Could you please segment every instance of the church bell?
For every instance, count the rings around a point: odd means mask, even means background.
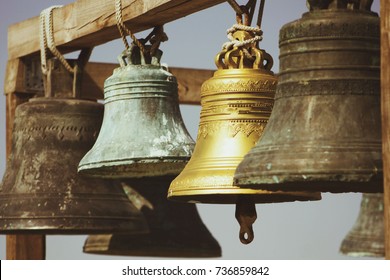
[[[144,233],[148,230],[144,219],[140,212],[129,202],[119,183],[95,179],[87,179],[77,174],[77,167],[78,163],[87,150],[92,147],[100,128],[103,112],[103,105],[96,102],[69,98],[42,98],[31,98],[29,102],[17,106],[13,131],[12,150],[7,163],[6,171],[0,186],[0,232],[8,234],[14,233],[74,234],[119,232]]]
[[[228,51],[225,49],[216,56],[216,64],[218,68],[213,77],[203,83],[201,90],[201,105],[200,122],[195,149],[192,157],[180,175],[173,180],[168,192],[168,199],[179,201],[222,204],[227,203],[236,203],[239,196],[243,195],[248,196],[256,203],[282,202],[300,200],[320,200],[320,194],[276,192],[265,191],[248,188],[241,188],[233,184],[233,176],[236,168],[245,155],[256,143],[262,134],[272,110],[277,79],[271,70],[273,61],[271,55],[253,45],[251,51],[254,57],[252,61],[246,58],[243,52],[238,47]],[[242,41],[252,37],[248,31],[238,30],[232,35]]]
[[[351,230],[344,239],[340,247],[340,252],[343,254],[356,257],[372,257],[385,258],[385,250],[384,207],[383,194],[363,194],[361,204],[360,211],[357,219]]]
[[[168,191],[168,198],[172,200],[196,203],[236,204],[236,217],[240,225],[240,241],[246,245],[254,239],[252,225],[256,219],[255,203],[263,203],[317,200],[322,199],[320,193],[267,191],[241,187],[234,184],[233,179],[236,168],[246,154],[258,141],[267,123],[273,107],[277,79],[271,70],[273,62],[272,57],[264,50],[258,48],[257,43],[252,41],[260,36],[249,30],[257,29],[239,25],[239,27],[231,32],[231,37],[236,39],[236,45],[231,48],[224,48],[215,58],[218,69],[210,79],[204,82],[201,88],[201,106],[200,121],[196,144],[192,157],[181,173],[173,180]],[[258,29],[257,34],[262,33]]]
[[[180,112],[178,100],[178,87],[176,79],[165,67],[160,65],[161,51],[157,50],[153,56],[145,54],[135,45],[120,56],[120,67],[114,70],[113,75],[106,80],[104,86],[104,115],[102,127],[96,142],[92,148],[82,159],[79,164],[78,170],[80,174],[96,177],[113,178],[132,178],[176,175],[181,171],[191,156],[194,145],[194,141],[186,130]]]
[[[363,5],[363,1],[309,1],[310,12],[303,14],[302,18],[283,26],[280,32],[280,70],[272,114],[260,140],[239,165],[235,174],[235,182],[239,187],[279,191],[361,192],[372,193],[383,191],[383,177],[381,149],[380,92],[380,32],[378,15],[370,10],[371,4]]]
[[[103,105],[93,101],[79,99],[80,89],[81,67],[75,67],[73,78],[57,59],[50,59],[48,63],[48,72],[45,78],[45,97],[33,98],[16,108],[12,135],[11,152],[7,162],[6,170],[0,186],[0,232],[6,234],[77,234],[123,232],[130,234],[141,234],[147,232],[148,228],[143,215],[129,202],[119,182],[85,178],[77,174],[77,165],[81,158],[92,146],[95,141],[102,122],[103,112]]]
[[[134,182],[123,183],[123,186],[130,200],[144,215],[151,232],[143,235],[110,234],[104,235],[89,235],[84,245],[84,252],[89,253],[111,255],[140,256],[151,257],[189,257],[193,258],[216,257],[221,257],[221,249],[218,243],[211,234],[203,223],[198,213],[195,205],[172,202],[166,200],[166,195],[167,189],[172,178],[163,177],[165,178],[147,178]]]

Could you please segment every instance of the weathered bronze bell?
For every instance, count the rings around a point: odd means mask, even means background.
[[[155,56],[150,58],[142,53],[138,47],[134,46],[120,58],[121,66],[114,70],[113,75],[106,80],[104,88],[105,93],[105,109],[102,127],[95,145],[84,157],[81,161],[78,169],[79,173],[97,177],[118,178],[122,177],[131,178],[172,175],[179,174],[190,157],[195,143],[188,133],[182,120],[179,107],[176,78],[159,63],[162,52],[158,50]]]
[[[314,3],[310,12],[304,14],[302,18],[283,26],[280,32],[280,70],[275,98],[275,104],[269,122],[259,142],[245,157],[238,167],[235,176],[235,184],[245,188],[259,188],[267,190],[341,192],[383,192],[381,147],[380,98],[380,33],[378,16],[365,5],[355,6],[351,1],[308,1]],[[351,2],[344,6],[337,2]]]
[[[103,114],[103,105],[96,102],[69,98],[32,98],[30,101],[17,107],[14,124],[12,143],[12,151],[8,160],[6,171],[0,186],[0,233],[15,233],[74,234],[122,232],[137,234],[147,232],[148,228],[142,215],[129,201],[118,183],[96,179],[87,179],[77,174],[77,165],[81,158],[92,146],[99,131]]]
[[[155,178],[131,183],[131,187],[124,185],[124,188],[131,202],[144,214],[150,229],[150,234],[136,236],[132,235],[111,234],[109,235],[90,235],[86,241],[84,247],[84,252],[88,253],[117,255],[159,257],[221,257],[221,249],[218,243],[211,234],[201,220],[195,205],[170,202],[166,200],[166,195],[167,189],[172,178]]]
[[[340,249],[340,252],[347,255],[358,257],[374,257],[383,258],[385,255],[385,250],[384,246],[385,242],[384,231],[384,209],[383,194],[363,194],[362,198],[360,211],[357,219],[354,225],[342,242]]]
[[[247,245],[253,240],[253,232],[251,224],[256,220],[255,203],[263,203],[316,200],[322,199],[320,193],[288,192],[274,192],[237,187],[233,182],[234,171],[246,153],[254,146],[263,132],[273,107],[273,101],[277,80],[270,70],[272,66],[272,57],[263,50],[258,49],[256,45],[252,45],[248,51],[254,59],[250,60],[239,47],[228,50],[224,50],[216,56],[216,64],[218,68],[213,77],[202,84],[201,95],[201,102],[202,106],[197,140],[193,155],[181,174],[172,182],[168,192],[168,198],[172,200],[200,203],[228,203],[237,204],[236,217],[241,226],[240,233],[240,240]],[[246,31],[238,30],[232,36],[244,41],[252,36]]]

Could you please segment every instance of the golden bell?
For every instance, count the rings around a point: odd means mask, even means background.
[[[129,201],[118,183],[99,179],[87,179],[77,174],[77,164],[88,149],[92,147],[100,128],[103,114],[103,105],[96,102],[69,98],[35,98],[17,107],[14,122],[12,144],[12,151],[8,159],[6,171],[0,186],[0,232],[8,234],[12,233],[75,234],[121,232],[136,234],[147,232],[147,226],[142,215]]]
[[[131,202],[144,214],[150,229],[150,233],[143,235],[123,235],[119,234],[99,235],[92,235],[87,238],[84,247],[84,253],[115,255],[160,257],[192,257],[196,258],[213,257],[221,257],[221,249],[218,243],[211,234],[201,220],[195,205],[170,202],[166,200],[166,195],[167,189],[172,178],[165,177],[152,179],[148,178],[137,182],[131,182],[131,187],[127,184],[123,184],[125,190]]]
[[[320,1],[323,6],[317,1],[312,1],[315,5],[310,12],[303,14],[302,18],[287,24],[280,30],[280,69],[274,107],[268,124],[259,142],[245,157],[238,167],[235,176],[235,183],[241,187],[265,189],[275,191],[317,191],[338,193],[343,192],[363,192],[368,193],[383,192],[380,98],[380,39],[379,16],[364,5],[357,7],[351,4],[343,8],[334,5],[328,6],[330,1]],[[333,1],[333,4],[341,4],[347,1]]]
[[[176,79],[166,68],[160,65],[160,58],[162,53],[159,49],[154,56],[150,57],[140,51],[138,47],[134,46],[129,51],[124,53],[120,60],[120,67],[115,69],[113,75],[106,80],[104,85],[105,109],[102,127],[96,142],[91,150],[80,161],[78,169],[79,173],[87,176],[109,178],[133,178],[157,176],[176,175],[182,170],[190,157],[195,143],[185,128],[180,112],[178,98],[178,87]]]
[[[383,194],[363,194],[361,203],[360,212],[354,225],[342,242],[340,249],[340,252],[346,255],[357,257],[375,257],[382,258],[385,256],[384,211],[384,207]]]
[[[262,134],[271,113],[277,80],[270,70],[272,66],[272,57],[264,51],[253,46],[250,50],[254,58],[251,62],[238,47],[228,51],[224,50],[216,56],[216,64],[218,68],[213,77],[203,83],[201,91],[201,110],[199,127],[196,144],[192,157],[180,175],[173,180],[168,192],[168,198],[172,200],[199,203],[234,203],[244,204],[297,201],[319,200],[321,197],[319,193],[312,193],[273,192],[246,188],[240,188],[233,183],[234,171],[246,153],[254,146]],[[251,35],[245,31],[236,31],[232,36],[245,40]],[[252,223],[256,218],[253,205],[252,210],[247,209]],[[244,208],[238,205],[237,210],[237,217]],[[251,241],[240,239],[246,244]]]

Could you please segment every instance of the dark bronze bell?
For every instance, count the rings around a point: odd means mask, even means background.
[[[95,141],[101,125],[103,114],[103,105],[96,102],[70,98],[54,98],[40,97],[18,106],[16,110],[13,130],[12,149],[7,165],[6,171],[0,186],[0,233],[7,234],[13,233],[78,234],[120,232],[132,234],[140,234],[148,231],[144,217],[129,201],[119,183],[112,181],[85,178],[77,174],[77,166],[81,158],[92,146]]]
[[[195,205],[170,202],[166,200],[166,195],[167,189],[172,178],[156,178],[131,183],[131,186],[124,184],[124,188],[131,202],[144,214],[150,229],[150,234],[136,236],[132,235],[111,234],[109,235],[90,235],[86,241],[84,247],[84,252],[89,253],[115,255],[137,256],[160,257],[192,257],[196,258],[211,257],[221,257],[221,249],[218,243],[211,234],[201,220]]]
[[[357,257],[375,257],[382,258],[385,256],[384,217],[384,207],[383,194],[363,194],[362,198],[360,211],[357,219],[354,225],[342,242],[340,249],[340,252],[346,255]]]
[[[302,18],[283,26],[280,32],[280,69],[274,107],[268,124],[259,142],[245,157],[238,167],[235,174],[235,184],[245,188],[258,188],[267,190],[341,192],[363,192],[370,193],[383,191],[381,147],[380,98],[380,39],[379,19],[376,13],[371,12],[367,5],[355,5],[358,1],[350,1],[344,6],[337,1],[308,1],[313,4],[310,12],[304,14]]]
[[[121,66],[114,70],[113,75],[106,80],[104,88],[105,93],[105,109],[102,127],[95,145],[82,159],[78,169],[79,173],[90,176],[112,178],[118,178],[122,177],[129,178],[175,175],[181,171],[190,157],[195,143],[185,128],[179,108],[176,78],[164,67],[160,65],[161,50],[157,50],[156,55],[152,57],[148,57],[141,52],[138,47],[134,46],[120,58]]]

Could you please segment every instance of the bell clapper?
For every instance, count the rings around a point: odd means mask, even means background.
[[[254,233],[252,225],[257,219],[257,215],[254,201],[249,195],[243,195],[238,197],[236,204],[236,210],[235,215],[237,220],[240,225],[239,237],[241,242],[244,244],[248,244],[252,242],[254,238]]]

